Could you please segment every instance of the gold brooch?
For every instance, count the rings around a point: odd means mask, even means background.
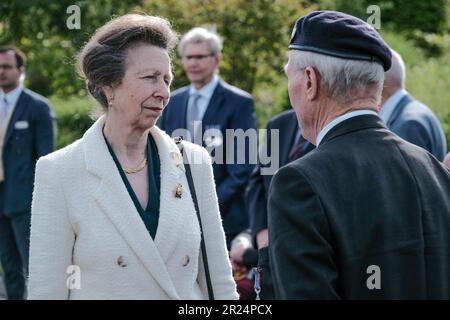
[[[172,155],[172,159],[174,160],[177,167],[180,167],[182,165],[183,161],[182,157],[179,153],[173,152],[170,154]]]
[[[176,198],[181,198],[183,190],[182,189],[182,185],[180,184],[178,184],[175,189],[175,190],[174,194]]]

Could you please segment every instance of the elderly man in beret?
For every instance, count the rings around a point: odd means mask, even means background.
[[[384,74],[391,66],[391,53],[387,45],[375,30],[362,20],[342,13],[330,11],[314,11],[296,21],[290,44],[289,60],[286,67],[290,100],[301,126],[304,137],[318,147],[305,156],[281,168],[274,176],[269,193],[269,252],[276,298],[281,299],[450,299],[450,174],[437,159],[422,149],[401,139],[386,128],[377,113],[381,97]]]

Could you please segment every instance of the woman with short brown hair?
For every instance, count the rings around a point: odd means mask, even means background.
[[[89,92],[101,105],[105,112],[79,140],[68,146],[39,160],[37,165],[32,210],[29,295],[31,299],[206,299],[208,295],[200,247],[200,228],[180,152],[175,142],[154,125],[169,100],[172,75],[169,53],[175,44],[176,36],[167,20],[159,17],[131,14],[114,19],[96,32],[79,55],[79,70],[86,81]],[[201,147],[184,142],[185,154],[197,154],[198,163],[191,165],[193,178],[201,216],[213,292],[217,299],[236,299],[237,295],[231,272],[218,207],[209,154]]]

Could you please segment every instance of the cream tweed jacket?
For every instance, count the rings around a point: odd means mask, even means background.
[[[37,164],[32,209],[29,279],[29,299],[208,299],[200,246],[200,229],[178,148],[172,139],[155,125],[150,131],[156,143],[161,163],[160,218],[154,241],[149,235],[120,176],[102,135],[103,116],[87,131],[81,139],[66,147],[39,159]],[[211,164],[211,159],[205,148],[184,142],[186,152],[194,163],[191,168],[201,213],[212,283],[216,299],[238,299],[226,248],[224,232],[221,223]],[[175,197],[175,190],[179,183],[182,187],[181,197]]]

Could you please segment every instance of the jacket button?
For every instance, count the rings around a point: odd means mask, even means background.
[[[117,260],[117,263],[119,266],[124,268],[127,267],[127,263],[124,257],[123,256],[119,256]]]
[[[183,263],[182,264],[184,267],[188,265],[190,261],[190,257],[189,256],[185,256],[183,259]]]

